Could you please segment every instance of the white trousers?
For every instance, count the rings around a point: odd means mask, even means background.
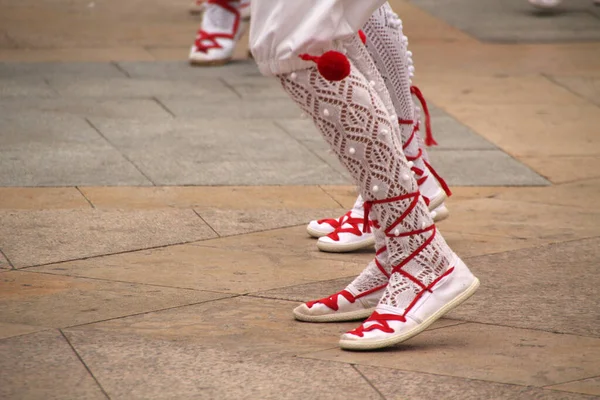
[[[313,63],[301,60],[297,55],[305,53],[318,56],[329,50],[338,50],[342,48],[342,42],[358,32],[375,10],[384,4],[387,0],[251,0],[251,13],[250,48],[261,72],[265,75],[279,75],[314,66]]]

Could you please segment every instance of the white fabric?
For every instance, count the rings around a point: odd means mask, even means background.
[[[279,0],[252,0],[251,9],[252,24],[250,32],[250,48],[261,72],[266,75],[279,75],[314,66],[314,63],[301,60],[298,55],[304,53],[318,56],[327,51],[342,48],[338,42],[356,34],[376,9],[386,2],[385,0],[305,0],[301,1]]]

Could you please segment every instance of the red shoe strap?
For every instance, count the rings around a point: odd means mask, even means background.
[[[198,51],[205,53],[209,50],[222,48],[222,46],[215,40],[220,38],[233,40],[239,28],[240,14],[237,8],[233,7],[230,3],[238,1],[232,0],[207,0],[206,3],[215,4],[227,10],[235,15],[234,25],[231,33],[211,33],[201,29],[198,32],[194,45]],[[203,43],[207,41],[211,42],[208,45]]]
[[[356,299],[351,293],[345,290],[343,290],[330,296],[318,300],[312,301],[305,303],[308,308],[312,308],[316,304],[318,303],[326,305],[329,308],[335,311],[339,310],[338,300],[338,296],[342,296],[351,303],[355,303]]]
[[[335,229],[339,228],[342,224],[344,220],[345,217],[350,218],[351,212],[352,211],[349,211],[336,220],[337,219],[325,219],[317,220],[317,223],[320,224],[326,223],[328,224]]]
[[[327,236],[333,240],[338,241],[340,233],[351,233],[357,236],[361,236],[363,232],[362,233],[358,225],[364,223],[364,219],[360,218],[353,217],[349,217],[348,219],[341,221],[339,226],[335,230],[329,234]]]

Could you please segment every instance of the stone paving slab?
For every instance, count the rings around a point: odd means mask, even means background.
[[[294,356],[302,353],[320,351],[337,347],[340,334],[356,326],[356,322],[325,324],[302,323],[293,318],[292,309],[296,306],[295,302],[249,297],[245,295],[226,299],[110,320],[75,328],[74,330],[81,331],[84,335],[93,330],[99,330],[110,337],[114,334],[123,334],[141,338],[149,338],[177,342],[183,345],[189,343],[201,348],[223,349],[236,353],[270,355],[272,359]],[[202,354],[196,350],[193,354]]]
[[[57,93],[53,88],[49,86],[46,80],[39,76],[14,77],[10,76],[0,76],[0,98],[25,96],[48,97],[56,97]]]
[[[0,272],[0,284],[2,288],[0,295],[0,321],[9,323],[42,327],[51,327],[60,328],[127,316],[140,313],[204,302],[226,297],[227,295],[217,293],[153,285],[146,285],[97,279],[92,279],[19,271]]]
[[[277,256],[282,257],[290,256],[305,261],[310,265],[314,259],[318,263],[324,260],[355,263],[361,266],[354,272],[359,272],[373,257],[373,249],[366,249],[348,253],[328,253],[319,251],[316,247],[315,238],[309,237],[305,224],[299,226],[252,233],[243,235],[212,239],[190,244],[190,246],[203,247],[219,249],[234,249],[240,251],[257,253],[267,257]],[[340,210],[341,212],[333,215],[326,213],[321,214],[317,212],[314,218],[337,218],[346,210]],[[328,279],[318,272],[317,276],[319,280]],[[341,276],[350,276],[356,274],[350,273]],[[330,276],[329,279],[334,278],[339,276]]]
[[[323,183],[347,183],[346,179],[268,120],[255,120],[250,125],[247,121],[236,119],[180,119],[161,121],[126,121],[92,118],[94,125],[141,170],[158,185],[293,185]]]
[[[92,185],[115,184],[149,184],[148,180],[84,120],[75,116],[29,111],[22,111],[17,113],[4,115],[0,119],[0,182],[1,186],[70,186],[85,183]]]
[[[285,101],[289,101],[289,96],[283,89],[279,80],[273,77],[255,76],[231,76],[222,78],[241,98],[251,100],[259,100],[275,98],[285,99]]]
[[[342,208],[348,209],[352,208],[357,198],[358,190],[356,186],[344,185],[341,186],[337,185],[320,185],[319,187],[330,196],[334,200],[342,206]]]
[[[0,269],[11,269],[11,267],[8,261],[4,255],[0,251]]]
[[[304,226],[315,218],[316,210],[234,210],[207,209],[203,210],[197,210],[198,213],[205,222],[221,236],[241,235],[253,232],[264,231],[280,228],[302,225]],[[318,210],[319,213],[323,212],[332,215],[336,215],[343,212],[339,208],[328,210]]]
[[[193,69],[181,63],[147,63],[103,64],[91,63],[88,72],[82,64],[51,64],[46,79],[34,74],[44,72],[28,66],[19,79],[37,79],[45,85],[47,80],[55,91],[63,96],[53,100],[29,96],[0,100],[0,105],[13,110],[30,125],[29,117],[33,110],[50,111],[65,119],[65,113],[86,117],[146,174],[154,184],[250,185],[271,184],[343,184],[352,182],[350,177],[334,156],[328,153],[328,148],[310,121],[299,120],[300,109],[285,96],[276,80],[258,76],[248,63],[233,64],[231,68],[237,72],[245,71],[243,76],[227,74],[217,80],[211,68]],[[469,153],[439,154],[433,159],[441,171],[453,171],[448,180],[453,185],[537,185],[548,183],[440,109],[431,105],[432,121],[439,143],[438,150],[468,149]],[[95,149],[92,154],[83,154],[71,145],[48,153],[52,155],[67,153],[56,159],[50,155],[41,159],[38,165],[29,166],[39,157],[40,149],[24,159],[22,169],[41,169],[41,165],[50,165],[58,169],[51,178],[44,178],[41,171],[27,181],[5,177],[4,185],[39,185],[149,184],[148,180],[114,152],[106,147],[107,155]],[[203,141],[213,141],[219,149],[230,148],[224,152],[207,151],[190,145],[193,137]],[[122,119],[143,118],[146,125],[135,128],[139,135],[130,135],[132,127]],[[98,162],[121,167],[92,174],[89,169],[98,169]],[[127,139],[138,154],[123,149],[116,136]],[[195,124],[170,121],[172,115],[196,119]],[[465,156],[472,168],[457,168],[457,159]],[[206,159],[198,166],[198,154],[216,156],[219,162]],[[155,132],[161,141],[147,141],[147,131]],[[289,163],[284,168],[272,161],[284,156]],[[76,165],[79,176],[67,175],[65,170]],[[279,128],[265,127],[265,122],[257,119],[276,121]],[[284,129],[297,143],[292,144],[279,130]],[[80,156],[92,164],[82,169]],[[265,94],[259,103],[252,100],[259,93]],[[11,176],[23,175],[18,166]],[[479,153],[475,150],[495,151],[496,153]],[[155,151],[170,151],[168,157]],[[251,148],[254,152],[248,159],[246,154]],[[157,124],[163,117],[167,123]],[[264,144],[256,144],[260,136]],[[237,126],[231,117],[240,121]],[[31,110],[22,115],[24,108]],[[168,140],[178,136],[178,141]],[[266,129],[272,135],[264,135]],[[101,120],[97,116],[109,118]]]
[[[218,236],[191,210],[166,209],[152,210],[130,210],[126,211],[82,209],[62,210],[0,211],[0,248],[16,268],[52,263],[82,258],[205,239]]]
[[[600,257],[597,250],[600,245],[600,238],[586,239],[472,258],[468,262],[475,274],[479,277],[482,284],[481,288],[471,301],[451,312],[448,317],[484,323],[543,330],[554,332],[600,337],[600,324],[598,320],[598,311],[600,304],[597,294],[596,270]]]
[[[430,150],[431,163],[437,171],[446,181],[450,185],[467,186],[542,186],[551,184],[547,180],[526,166],[500,150],[477,150],[469,151],[458,150],[446,151]]]
[[[171,81],[147,79],[131,79],[126,77],[105,79],[106,78],[90,78],[54,77],[48,79],[48,85],[62,96],[83,97],[123,97],[127,98],[148,97],[192,96],[226,100],[235,98],[235,94],[223,83],[214,79],[196,79],[192,85],[188,82],[176,80]]]
[[[129,60],[138,61],[142,60],[151,61],[156,59],[146,48],[138,46],[117,46],[90,47],[89,42],[78,47],[56,48],[44,48],[26,49],[22,48],[4,49],[0,48],[0,60],[4,62],[9,62],[20,63],[24,62],[39,63],[49,63],[72,62],[78,63],[97,62],[110,62],[114,60],[126,61]],[[44,25],[42,21],[39,25]]]
[[[600,106],[600,77],[584,77],[562,76],[552,76],[551,79],[555,82],[577,94],[585,98],[596,105]]]
[[[509,384],[541,387],[585,378],[598,375],[600,368],[597,360],[600,355],[600,339],[491,325],[468,323],[427,331],[403,343],[378,352],[349,352],[336,349],[302,354],[302,357],[356,364],[391,368]]]
[[[364,264],[352,259],[340,257],[336,259],[301,257],[291,254],[284,255],[257,251],[243,251],[236,247],[219,248],[187,244],[93,258],[32,268],[28,270],[55,274],[147,284],[235,294],[263,291],[283,286],[297,285],[319,279],[325,280],[346,276],[356,275],[364,268]],[[317,252],[312,241],[313,252]]]
[[[466,121],[471,128],[501,148],[506,152],[520,159],[524,157],[585,156],[600,156],[600,137],[596,133],[600,118],[597,106],[589,103],[580,105],[566,104],[545,104],[465,105],[458,103],[445,105],[446,111],[461,121]]]
[[[531,387],[497,383],[485,381],[432,374],[404,371],[394,369],[359,365],[357,369],[370,383],[374,385],[385,399],[392,400],[402,400],[406,399],[417,400],[443,399],[448,400],[479,400],[483,399],[506,400],[591,400],[595,397],[572,393],[568,393]]]
[[[343,400],[352,397],[373,400],[382,398],[377,392],[352,366],[320,361],[285,357],[278,357],[254,351],[240,351],[229,346],[215,346],[189,336],[161,338],[160,327],[156,325],[156,320],[146,318],[138,321],[131,320],[133,330],[81,329],[68,329],[66,334],[82,359],[91,370],[111,399],[211,399],[236,400],[240,399],[291,400],[303,398],[319,400]],[[178,320],[175,315],[168,315],[173,327],[186,333],[197,332],[201,338],[206,339],[205,333],[215,332],[213,326],[202,328],[196,316],[180,315]],[[225,337],[248,337],[235,326],[240,319],[224,320],[216,331]],[[258,331],[264,336],[265,331],[273,333],[269,328],[277,324],[268,324]],[[138,331],[135,326],[147,328],[149,334]],[[250,337],[257,339],[256,332],[247,332]],[[252,318],[244,318],[244,322],[252,324]]]
[[[416,82],[420,85],[423,80],[445,84],[444,79],[439,79],[440,76],[455,75],[486,76],[498,79],[510,76],[556,76],[600,77],[600,56],[599,52],[600,42],[548,43],[542,45],[528,44],[500,44],[496,43],[492,45],[478,42],[465,45],[463,41],[447,42],[442,46],[436,41],[411,40],[410,46],[416,66]],[[431,90],[435,90],[435,86],[428,84],[422,87],[427,98]],[[520,96],[528,96],[527,92],[520,92],[515,101],[521,101]],[[406,27],[415,28],[414,23],[406,21]],[[499,93],[503,92],[498,88],[494,87]],[[469,94],[462,91],[458,92],[462,94]]]
[[[246,76],[262,77],[254,61],[253,60],[237,61],[226,65],[213,68],[191,67],[187,61],[182,60],[180,61],[164,61],[142,62],[119,62],[116,64],[132,78],[137,79],[162,79],[173,80],[177,79],[186,80],[195,80],[199,78],[221,78]]]
[[[553,183],[558,184],[596,178],[600,178],[600,158],[596,155],[591,155],[587,156],[550,156],[518,157],[521,161]]]
[[[44,327],[36,326],[21,324],[17,324],[2,322],[0,322],[0,339],[10,338],[11,337],[24,335],[48,329]]]
[[[451,204],[452,217],[440,224],[443,232],[447,231],[523,239],[541,244],[567,241],[600,236],[600,229],[597,223],[600,213],[596,210],[588,210],[580,208],[540,204],[534,205],[528,202],[502,200],[489,198],[469,200]],[[549,214],[553,218],[548,218]]]
[[[73,187],[59,188],[14,188],[0,187],[0,209],[24,210],[27,209],[63,209],[86,208],[92,208],[90,204],[77,188]]]
[[[95,208],[113,208],[123,209],[132,208],[141,209],[171,207],[182,208],[193,208],[200,212],[205,209],[213,209],[218,205],[219,209],[250,210],[316,210],[315,214],[323,209],[332,209],[340,206],[339,213],[343,210],[335,197],[325,190],[318,186],[222,186],[200,187],[192,186],[178,187],[168,186],[166,187],[79,187],[81,191]],[[3,193],[0,187],[0,195]]]
[[[259,119],[288,118],[297,118],[302,114],[300,109],[291,99],[273,98],[268,98],[259,102],[253,101],[248,101],[239,98],[229,99],[223,99],[211,97],[206,97],[199,99],[193,99],[173,96],[168,98],[164,98],[160,96],[157,98],[174,114],[178,117],[199,118],[207,119],[214,118],[218,119],[245,120],[249,126],[252,121],[246,120]]]
[[[158,118],[171,119],[172,115],[155,99],[89,98],[62,97],[54,98],[31,97],[21,97],[17,99],[0,99],[0,108],[6,112],[19,113],[23,110],[28,110],[28,112],[37,111],[44,113],[50,112],[62,115],[76,115],[83,118],[94,117],[119,118]]]
[[[556,385],[548,387],[551,389],[570,392],[578,393],[582,393],[591,395],[600,396],[600,377],[595,377],[593,378],[587,379]]]
[[[0,341],[0,367],[3,372],[0,376],[0,397],[4,399],[46,399],[51,400],[76,399],[105,400],[106,396],[60,332],[53,330],[16,337]]]
[[[473,36],[482,41],[512,43],[559,42],[571,41],[575,42],[600,40],[600,12],[591,1],[581,0],[575,0],[562,4],[556,12],[545,13],[537,11],[527,1],[519,0],[508,0],[500,2],[489,0],[485,1],[455,0],[441,4],[432,0],[412,0],[412,2],[437,17]]]
[[[0,78],[13,79],[19,77],[38,77],[49,78],[57,76],[66,77],[76,77],[80,79],[84,77],[93,78],[122,78],[127,76],[126,72],[122,71],[116,63],[102,62],[79,62],[59,62],[29,63],[25,62],[17,63],[0,62]]]
[[[494,198],[505,200],[510,200],[524,202],[529,202],[533,204],[544,204],[561,205],[586,209],[594,211],[600,202],[600,179],[591,179],[571,183],[546,187],[542,191],[542,187],[520,188],[514,191],[508,190],[499,194]]]

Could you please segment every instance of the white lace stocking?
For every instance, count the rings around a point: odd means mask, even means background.
[[[421,171],[428,172],[421,156],[422,154],[427,159],[424,143],[419,133],[419,115],[416,109],[411,92],[411,82],[410,77],[414,68],[408,50],[408,41],[402,30],[402,22],[393,11],[390,5],[387,3],[374,12],[363,28],[366,38],[366,46],[376,66],[384,81],[389,93],[401,127],[402,141],[406,158],[414,162],[415,166]]]
[[[352,66],[350,75],[342,81],[332,82],[326,80],[313,68],[279,76],[283,87],[306,114],[310,115],[335,154],[353,176],[365,201],[365,215],[372,209],[375,222],[375,233],[385,235],[385,242],[388,254],[388,261],[392,266],[392,273],[381,303],[399,308],[399,315],[410,305],[417,293],[443,274],[448,266],[451,250],[436,230],[425,203],[419,194],[417,185],[402,149],[399,128],[390,97],[383,81],[366,49],[356,38],[347,43],[347,54]]]
[[[205,7],[205,10],[202,17],[201,30],[209,32],[213,34],[231,34],[233,31],[234,24],[236,20],[236,15],[217,2],[212,3],[208,2]],[[227,3],[227,6],[236,9],[238,13],[241,6],[240,0],[228,0],[222,3]]]
[[[381,230],[374,230],[376,254],[375,259],[369,263],[365,269],[345,288],[355,296],[365,293],[371,292],[382,289],[386,287],[391,273],[392,266],[390,262],[385,241],[385,233]]]

